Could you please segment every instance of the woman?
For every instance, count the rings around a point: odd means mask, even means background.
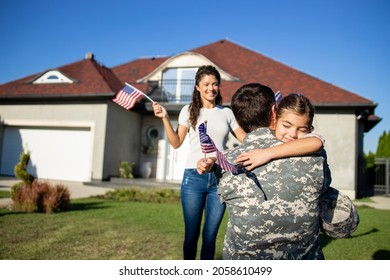
[[[225,150],[228,136],[231,131],[241,143],[246,133],[238,125],[231,110],[222,106],[222,99],[220,91],[221,76],[215,67],[208,65],[199,67],[195,77],[195,84],[191,104],[184,106],[180,112],[176,132],[173,128],[166,109],[156,102],[152,105],[156,116],[162,119],[167,137],[172,147],[176,149],[180,147],[188,134],[190,145],[190,151],[187,159],[181,187],[181,200],[184,218],[185,230],[183,249],[183,255],[184,259],[195,260],[197,253],[197,245],[200,233],[203,211],[205,218],[202,235],[203,243],[201,249],[200,259],[205,260],[214,258],[216,238],[219,226],[224,215],[225,207],[221,202],[217,194],[217,181],[214,173],[199,175],[196,169],[197,161],[204,156],[201,151],[198,130],[200,123],[207,122],[207,131],[219,150]]]

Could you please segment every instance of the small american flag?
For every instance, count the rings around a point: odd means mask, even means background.
[[[223,153],[217,150],[217,157],[218,163],[223,170],[227,171],[231,171],[233,174],[237,174],[238,173],[237,169],[234,165],[229,162],[223,154]]]
[[[126,84],[126,85],[123,89],[119,91],[115,98],[113,100],[114,102],[128,110],[132,108],[135,104],[137,100],[141,99],[144,95],[143,93],[134,87],[128,84]]]
[[[199,131],[200,143],[202,152],[206,154],[206,153],[210,153],[216,151],[218,163],[222,169],[226,171],[230,171],[234,174],[237,174],[237,168],[227,160],[223,153],[218,150],[215,145],[213,141],[207,133],[207,128],[205,123],[201,123],[198,129]]]
[[[276,107],[277,107],[282,99],[282,95],[280,91],[279,91],[275,93],[275,97]]]
[[[214,143],[207,133],[207,128],[205,123],[201,123],[198,128],[199,132],[200,142],[202,153],[210,153],[216,151],[217,151],[217,149]]]

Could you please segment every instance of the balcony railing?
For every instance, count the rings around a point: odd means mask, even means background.
[[[150,96],[156,101],[161,102],[175,103],[177,104],[184,103],[190,103],[192,99],[192,95],[194,87],[194,79],[189,79],[185,80],[185,79],[180,80],[174,79],[167,79],[157,82],[150,82],[149,85],[151,88]]]

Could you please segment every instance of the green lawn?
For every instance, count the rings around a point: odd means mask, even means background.
[[[183,234],[183,227],[181,207],[179,203],[163,203],[123,202],[97,198],[72,200],[72,207],[70,211],[56,214],[24,213],[13,213],[6,209],[0,209],[0,259],[7,260],[80,260],[84,259],[93,260],[140,260],[183,259],[181,250]],[[367,207],[358,207],[361,221],[357,231],[350,238],[334,240],[322,235],[323,248],[326,259],[333,260],[347,259],[352,260],[390,259],[390,210],[378,210]],[[226,227],[227,217],[226,214],[218,237],[216,258],[221,259],[223,237]]]

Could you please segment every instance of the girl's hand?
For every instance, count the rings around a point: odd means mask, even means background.
[[[155,116],[161,118],[166,118],[167,116],[167,112],[165,108],[158,103],[156,102],[155,101],[152,105],[154,113]]]
[[[272,153],[268,150],[270,149],[255,149],[243,153],[238,156],[234,162],[237,163],[241,163],[245,167],[247,171],[250,171],[262,165],[267,163],[272,160]]]

